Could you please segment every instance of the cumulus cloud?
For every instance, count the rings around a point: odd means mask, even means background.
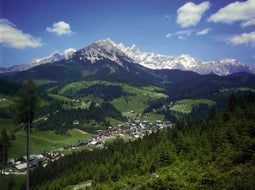
[[[242,33],[244,34],[234,36],[231,40],[231,44],[232,43],[235,45],[247,44],[246,45],[250,44],[255,47],[255,32],[250,32],[252,33]]]
[[[247,0],[249,1],[241,2],[237,1],[233,3],[231,3],[224,7],[218,10],[215,14],[211,15],[208,19],[209,22],[231,24],[238,21],[242,21],[244,22],[240,25],[243,27],[254,25],[255,23],[254,18],[255,20],[255,0]]]
[[[45,29],[49,32],[55,33],[60,36],[63,35],[69,35],[73,34],[73,33],[69,24],[63,21],[60,21],[56,23],[53,23],[52,27],[48,27]]]
[[[15,24],[6,19],[0,19],[0,44],[2,44],[15,48],[22,49],[27,47],[31,47],[34,48],[39,47],[43,45],[40,38],[36,38],[29,34],[25,33],[22,31],[16,28]]]
[[[204,12],[209,9],[210,5],[209,1],[205,1],[197,5],[192,2],[188,2],[182,6],[177,10],[177,22],[181,27],[186,28],[184,27],[194,26],[198,24],[199,23]]]
[[[209,30],[210,31],[212,30],[210,28],[206,28],[202,30],[197,32],[196,35],[204,35],[208,34]]]
[[[64,50],[63,55],[64,53],[65,58],[69,58],[74,54],[72,53],[76,52],[76,49],[72,48],[67,48],[69,49]]]

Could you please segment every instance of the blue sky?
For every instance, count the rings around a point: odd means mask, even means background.
[[[58,50],[62,52],[69,48],[80,49],[100,39],[110,38],[117,43],[122,43],[126,46],[130,46],[136,44],[141,51],[153,52],[160,54],[177,56],[181,54],[188,54],[203,61],[218,59],[227,57],[236,59],[251,66],[255,67],[255,0],[241,0],[237,1],[229,0],[211,0],[207,1],[199,0],[188,1],[180,0],[35,0],[0,0],[0,67],[7,67],[11,65],[28,63],[34,58],[38,58],[50,55],[53,51]]]

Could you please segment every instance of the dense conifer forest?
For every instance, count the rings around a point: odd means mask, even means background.
[[[85,150],[73,153],[47,165],[45,168],[41,166],[35,169],[31,174],[31,186],[33,190],[64,189],[71,189],[76,185],[82,183],[91,183],[91,187],[85,187],[91,189],[202,189],[243,189],[250,190],[255,188],[255,94],[251,93],[246,93],[241,96],[231,95],[227,104],[224,112],[219,112],[213,105],[207,119],[202,119],[194,121],[178,121],[173,128],[146,136],[142,139],[134,141],[125,142],[121,139],[117,139],[112,143],[108,144],[104,149]]]

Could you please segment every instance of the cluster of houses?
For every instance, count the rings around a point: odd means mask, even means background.
[[[5,101],[7,99],[5,98],[0,96],[0,102]]]
[[[124,136],[129,137],[135,139],[139,138],[143,138],[145,136],[156,132],[160,130],[164,130],[167,129],[172,128],[172,124],[168,121],[163,121],[159,120],[154,122],[142,121],[133,119],[129,119],[129,120],[126,124],[118,125],[119,126],[113,128],[111,127],[107,130],[99,132],[98,136],[97,134],[97,139],[100,140],[108,139],[108,138],[120,136]]]
[[[30,155],[29,168],[32,169],[40,165],[42,165],[45,167],[48,163],[48,162],[57,160],[58,159],[64,155],[57,152],[47,152],[41,153],[43,152],[39,152]],[[11,159],[9,160],[9,164],[12,164],[14,167],[9,170],[9,172],[22,173],[26,172],[27,168],[27,157],[25,156],[22,157],[17,159]]]
[[[129,121],[125,124],[121,124],[116,127],[111,127],[111,126],[106,130],[99,130],[97,135],[92,136],[91,138],[85,141],[80,141],[73,145],[67,145],[63,147],[64,150],[68,150],[81,147],[82,146],[88,146],[96,148],[103,148],[106,141],[109,140],[113,139],[117,137],[123,137],[133,139],[142,138],[147,135],[154,133],[155,133],[160,130],[172,129],[172,123],[169,121],[165,121],[159,120],[154,122],[142,121],[141,121],[137,119],[129,119]]]

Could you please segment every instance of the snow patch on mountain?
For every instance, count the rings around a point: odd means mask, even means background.
[[[30,68],[43,64],[53,62],[58,61],[64,58],[64,54],[59,52],[60,51],[54,51],[53,53],[46,57],[34,59],[30,62],[28,64]]]
[[[177,69],[196,72],[203,75],[210,74],[215,74],[223,76],[235,73],[242,72],[255,73],[255,68],[246,65],[234,59],[225,58],[217,60],[209,61],[202,61],[194,58],[189,55],[185,54],[178,56],[170,56],[157,54],[153,52],[141,52],[134,44],[130,47],[125,47],[121,42],[119,45],[115,44],[116,47],[118,47],[135,62],[145,67],[152,69]]]
[[[9,72],[14,72],[27,70],[32,68],[43,64],[50,63],[57,61],[63,60],[64,59],[68,59],[72,58],[72,56],[76,50],[73,48],[69,48],[63,51],[65,52],[61,53],[60,51],[55,51],[48,56],[42,58],[38,58],[32,59],[29,63],[25,64],[15,65],[8,68],[0,69],[0,73]]]

